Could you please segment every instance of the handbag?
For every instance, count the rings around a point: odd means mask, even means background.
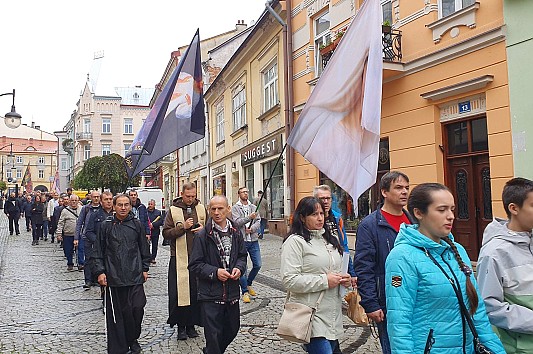
[[[290,292],[287,292],[284,309],[276,331],[276,334],[282,338],[291,342],[307,344],[310,342],[312,325],[313,318],[325,292],[322,291],[314,307],[311,307],[304,304],[293,302],[288,302]]]
[[[494,354],[491,350],[481,343],[479,336],[475,327],[473,323],[472,317],[468,311],[464,302],[462,295],[456,285],[454,280],[448,275],[442,267],[428,251],[424,249],[425,254],[430,258],[435,265],[441,270],[452,286],[457,297],[462,316],[466,321],[469,327],[474,338],[473,340],[474,350],[475,354]]]
[[[349,292],[345,297],[345,299],[348,304],[347,315],[355,324],[363,326],[369,326],[369,320],[363,307],[360,305],[361,297],[356,288],[355,290]]]

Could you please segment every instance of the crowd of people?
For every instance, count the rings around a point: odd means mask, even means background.
[[[357,288],[361,297],[360,303],[369,319],[376,325],[382,353],[533,353],[533,255],[531,248],[533,221],[533,181],[518,177],[508,181],[503,190],[502,198],[507,219],[494,219],[485,230],[476,275],[466,250],[455,241],[452,233],[455,205],[454,197],[447,187],[438,183],[421,183],[410,191],[409,178],[402,172],[390,171],[380,181],[382,205],[358,223],[354,258],[349,257],[348,239],[342,218],[332,207],[332,190],[327,184],[315,187],[313,194],[300,200],[291,218],[290,229],[282,244],[280,271],[283,283],[288,293],[287,300],[316,308],[311,325],[311,340],[303,346],[311,354],[341,354],[339,342],[343,335],[342,308],[344,288]],[[156,209],[153,199],[145,207],[134,190],[114,196],[109,192],[93,191],[84,206],[76,195],[38,192],[17,198],[13,193],[5,202],[4,211],[8,216],[10,233],[20,234],[18,219],[26,217],[26,230],[32,230],[34,247],[41,241],[59,242],[65,253],[68,271],[73,271],[75,260],[79,271],[84,270],[85,288],[100,285],[105,306],[109,353],[137,353],[142,350],[138,342],[146,301],[143,284],[147,281],[150,266],[156,263],[160,232],[170,247],[170,260],[168,266],[168,325],[177,327],[177,340],[199,337],[196,326],[204,327],[205,345],[202,353],[213,354],[223,353],[237,335],[240,327],[240,300],[247,304],[257,294],[253,282],[261,267],[260,239],[263,235],[269,207],[260,194],[253,202],[246,187],[239,188],[237,202],[232,207],[224,195],[215,195],[206,207],[197,198],[195,183],[186,183],[166,214]],[[248,256],[253,266],[247,271]],[[261,210],[262,202],[268,206]]]

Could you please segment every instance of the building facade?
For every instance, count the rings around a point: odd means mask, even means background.
[[[71,156],[71,166],[68,181],[72,181],[74,177],[83,167],[85,161],[94,156],[102,156],[114,153],[124,156],[132,142],[137,131],[139,131],[150,109],[149,105],[154,89],[137,87],[115,88],[117,96],[98,96],[91,91],[87,81],[77,105],[77,110],[73,112],[69,121],[62,130],[66,133],[66,141],[63,142]]]
[[[417,1],[397,0],[389,1],[381,0],[384,19],[389,21],[393,28],[383,28],[383,88],[379,177],[388,170],[401,170],[410,177],[412,186],[425,182],[440,182],[446,184],[454,194],[457,214],[453,232],[457,240],[464,245],[472,259],[477,259],[484,227],[495,216],[504,216],[501,200],[502,185],[514,175],[505,33],[502,0],[472,1],[438,0]],[[342,32],[363,1],[328,0],[296,1],[291,4],[291,26],[293,30],[294,100],[295,117],[299,114],[330,55],[334,55],[334,49],[327,53],[322,50]],[[312,192],[312,186],[321,183],[330,183],[335,190],[336,206],[344,213],[345,219],[351,220],[364,215],[353,215],[354,201],[300,156],[295,155],[297,200]],[[367,213],[376,207],[379,192],[375,186],[357,202],[360,212]],[[356,227],[356,222],[347,226]]]
[[[209,114],[210,183],[213,194],[225,194],[233,205],[238,199],[238,188],[248,187],[250,199],[255,197],[258,190],[264,190],[271,214],[267,216],[270,221],[269,229],[286,228],[286,221],[288,217],[287,182],[283,156],[279,158],[286,140],[285,131],[286,121],[283,108],[285,103],[283,80],[284,67],[283,52],[284,41],[282,27],[269,12],[265,10],[246,39],[236,51],[208,89],[205,96]],[[282,18],[286,16],[286,12],[279,5],[275,8]],[[273,180],[267,185],[267,181],[271,175]]]
[[[42,131],[39,126],[31,125],[33,126],[22,125],[16,129],[10,129],[5,126],[2,119],[0,126],[1,135],[0,140],[0,150],[1,168],[0,179],[6,183],[9,191],[13,191],[17,190],[21,193],[26,190],[26,183],[29,191],[34,190],[49,191],[52,186],[53,179],[57,170],[57,138],[52,134]]]

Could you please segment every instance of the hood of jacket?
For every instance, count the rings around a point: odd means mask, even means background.
[[[395,241],[395,246],[403,244],[407,244],[419,248],[423,248],[434,251],[440,254],[450,247],[447,243],[441,240],[439,243],[437,243],[426,236],[419,232],[419,225],[417,224],[410,225],[402,224],[399,231],[398,235]],[[453,241],[454,240],[453,235],[451,233],[447,236]]]
[[[115,213],[113,217],[116,222],[126,222],[134,219],[135,218],[135,214],[134,216],[133,212],[128,213],[128,214],[125,219],[121,220],[117,218],[116,213]]]
[[[191,205],[186,205],[183,201],[182,197],[178,197],[173,200],[173,206],[185,209],[188,207],[194,208],[198,203],[199,205],[199,200],[197,199],[195,199]]]
[[[509,221],[505,219],[495,218],[485,229],[483,235],[482,246],[483,246],[493,239],[499,239],[504,240],[510,242],[514,244],[523,244],[529,246],[531,242],[531,232],[516,232],[508,229],[507,225]]]

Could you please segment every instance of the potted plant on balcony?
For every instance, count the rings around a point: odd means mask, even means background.
[[[335,50],[340,41],[340,40],[345,33],[345,30],[339,30],[335,35],[332,41],[328,43],[321,45],[319,49],[321,55],[323,56]]]
[[[384,20],[382,24],[382,32],[385,33],[390,33],[391,31],[391,24],[389,20]]]

